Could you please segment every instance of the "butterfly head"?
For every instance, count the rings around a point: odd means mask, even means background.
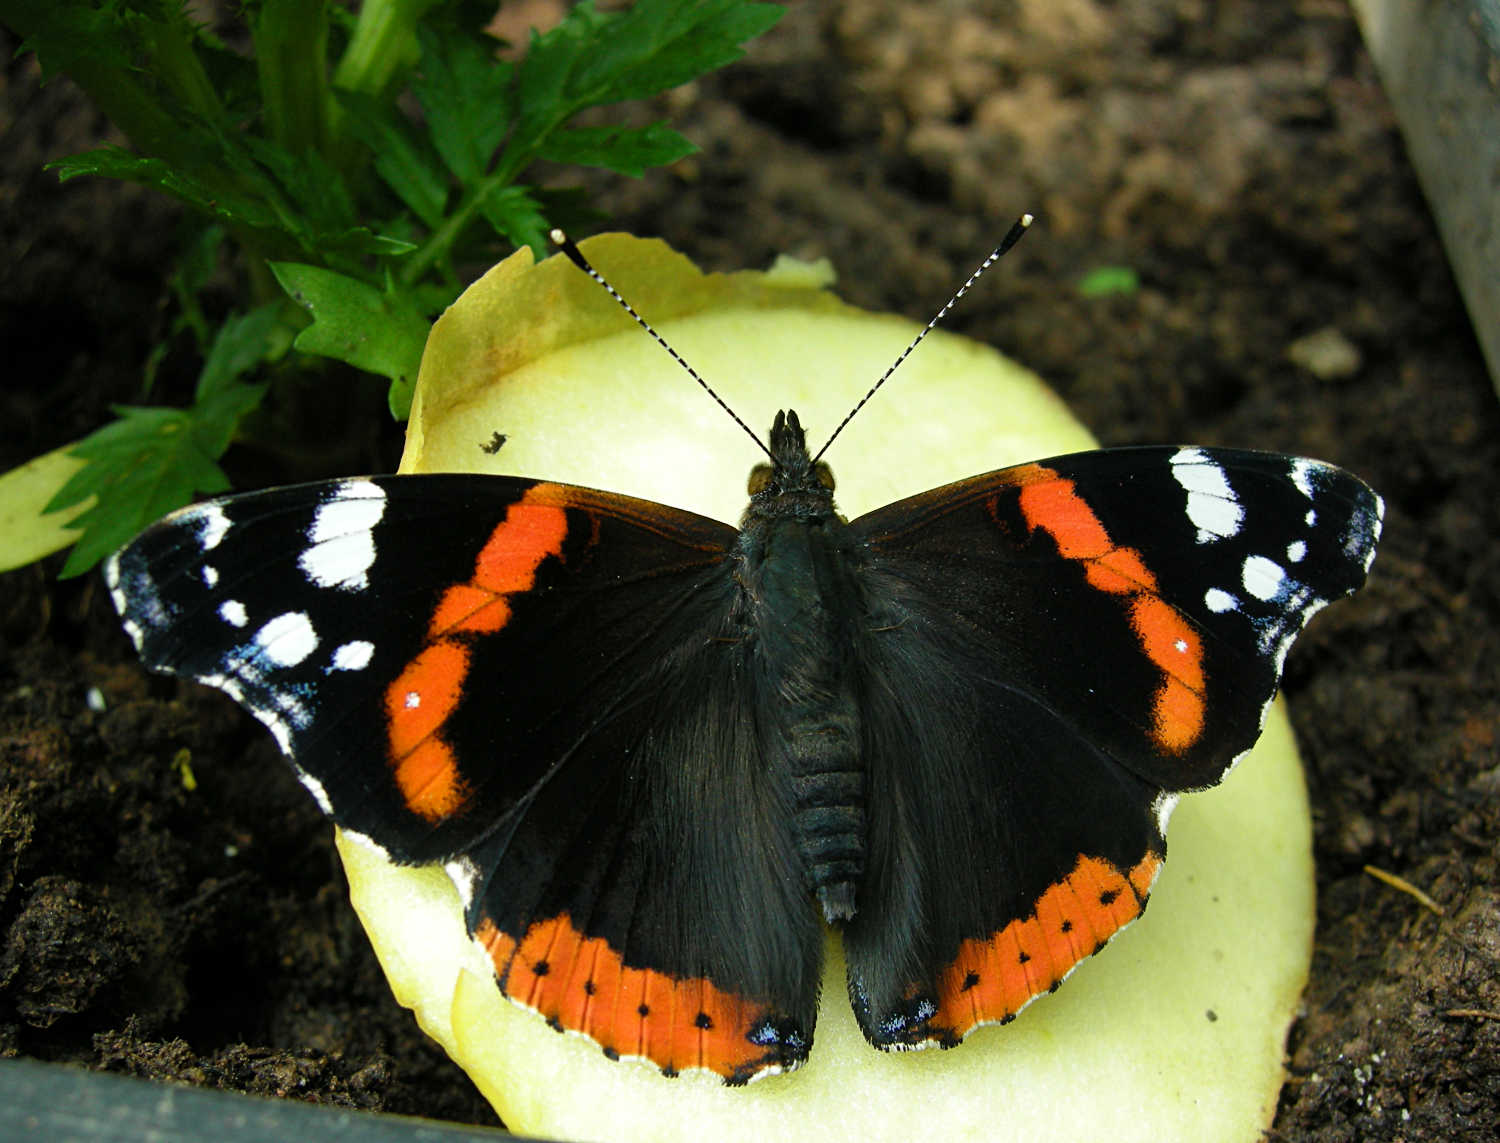
[[[758,464],[752,470],[748,484],[753,510],[766,511],[772,504],[803,505],[802,512],[826,513],[831,510],[834,479],[828,464],[811,458],[806,445],[804,431],[794,410],[777,413],[770,435],[771,463]]]

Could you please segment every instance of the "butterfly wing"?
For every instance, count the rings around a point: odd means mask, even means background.
[[[815,1010],[822,940],[802,889],[794,845],[765,785],[744,646],[729,627],[737,591],[728,554],[736,533],[724,524],[625,496],[504,477],[432,475],[344,481],[277,489],[200,504],[166,517],[110,560],[105,574],[117,607],[147,666],[222,688],[266,724],[326,813],[403,863],[443,863],[465,899],[469,929],[491,957],[502,991],[559,1027],[587,1033],[611,1055],[647,1057],[667,1072],[708,1067],[733,1082],[796,1065],[807,1055]]]
[[[1381,501],[1355,477],[1318,461],[1229,450],[1145,448],[1086,453],[1002,470],[899,502],[853,521],[870,619],[861,643],[864,745],[870,773],[870,842],[862,908],[845,933],[852,1000],[867,1039],[883,1048],[955,1043],[978,1025],[1007,1020],[1140,914],[1165,853],[1164,826],[1177,792],[1213,786],[1253,743],[1277,686],[1285,652],[1313,612],[1363,583],[1380,529]],[[960,855],[936,868],[934,854]]]

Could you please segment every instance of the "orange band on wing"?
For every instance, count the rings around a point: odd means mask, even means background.
[[[394,775],[408,809],[433,823],[460,811],[469,792],[450,746],[442,737],[443,728],[460,704],[471,665],[471,639],[501,631],[511,618],[510,596],[534,588],[537,570],[547,558],[561,555],[569,524],[555,485],[537,484],[511,505],[477,556],[471,581],[448,588],[428,622],[427,643],[385,692],[384,701],[390,757]]]
[[[722,990],[704,978],[679,979],[662,972],[626,966],[619,953],[602,938],[583,936],[566,913],[531,925],[519,942],[484,919],[474,935],[491,958],[502,992],[518,1004],[543,1015],[554,1028],[582,1033],[599,1044],[610,1057],[646,1057],[670,1075],[692,1068],[708,1069],[733,1082],[741,1082],[765,1070],[781,1066],[776,1045],[753,1039],[770,1014],[766,1007]],[[788,1067],[800,1062],[796,1057],[785,1062]]]
[[[1019,467],[1014,473],[1022,516],[1031,527],[1049,533],[1063,557],[1083,563],[1089,584],[1095,589],[1130,599],[1128,620],[1143,649],[1164,676],[1152,705],[1152,737],[1157,746],[1170,753],[1180,754],[1196,744],[1205,727],[1203,647],[1195,629],[1182,614],[1160,597],[1156,580],[1138,550],[1116,546],[1089,504],[1077,493],[1075,483],[1051,469],[1036,464]]]
[[[956,1041],[979,1025],[1010,1020],[1035,997],[1056,987],[1080,961],[1098,951],[1119,931],[1139,916],[1162,860],[1150,853],[1128,871],[1098,857],[1081,856],[1071,873],[1044,892],[1030,918],[1018,919],[990,937],[966,940],[955,959],[938,980],[937,1012],[928,1020],[930,1026],[948,1029]]]

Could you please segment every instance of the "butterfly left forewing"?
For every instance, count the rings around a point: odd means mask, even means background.
[[[402,863],[443,863],[465,900],[469,929],[490,960],[504,994],[563,1029],[591,1036],[609,1055],[645,1057],[667,1072],[706,1068],[733,1083],[800,1064],[810,1046],[822,939],[802,894],[791,844],[757,780],[758,728],[742,669],[743,646],[727,630],[735,596],[729,526],[656,504],[577,487],[503,477],[431,475],[350,480],[249,493],[187,508],[157,523],[109,561],[105,580],[146,665],[220,687],[262,720],[331,818]]]

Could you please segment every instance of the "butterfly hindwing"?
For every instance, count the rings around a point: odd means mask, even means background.
[[[822,936],[804,899],[794,850],[757,762],[763,754],[744,676],[745,645],[728,631],[735,591],[727,525],[628,497],[514,478],[439,475],[343,481],[278,489],[200,504],[167,517],[110,560],[105,578],[146,665],[223,688],[265,722],[330,817],[407,863],[443,861],[466,900],[469,927],[491,958],[503,992],[563,1028],[590,1034],[610,1054],[648,1057],[668,1072],[707,1067],[732,1081],[797,1065],[807,1055],[815,1009]]]
[[[1002,470],[901,501],[853,521],[872,621],[857,658],[864,673],[864,737],[872,791],[866,896],[890,907],[861,912],[846,932],[852,998],[866,1036],[881,1048],[955,1042],[977,1025],[1007,1020],[1140,913],[1165,852],[1164,824],[1177,792],[1213,785],[1254,742],[1291,641],[1316,609],[1362,584],[1379,533],[1381,502],[1361,481],[1319,461],[1227,450],[1143,448],[1093,452]],[[925,858],[936,853],[959,855],[936,868]]]

